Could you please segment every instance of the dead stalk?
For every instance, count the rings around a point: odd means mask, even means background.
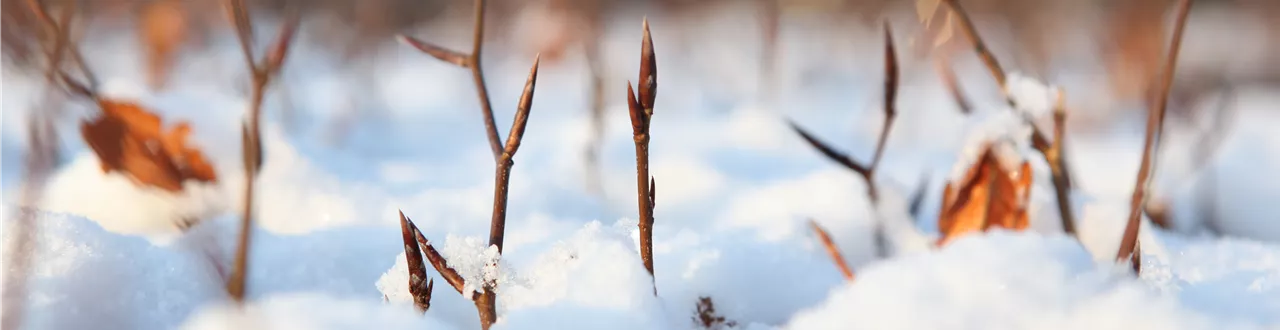
[[[935,57],[935,69],[942,80],[949,93],[962,113],[966,115],[972,113],[972,104],[965,96],[959,85],[958,79],[955,74],[954,70],[948,62],[949,59],[945,57]]]
[[[489,243],[501,253],[503,248],[510,176],[514,158],[521,144],[531,110],[540,60],[540,55],[534,62],[521,95],[517,110],[504,147],[501,149],[495,171],[495,184]],[[419,250],[448,283],[476,305],[482,328],[487,330],[496,320],[496,282],[489,280],[482,284],[482,290],[478,292],[464,292],[465,281],[447,262],[421,233],[413,223],[401,213],[402,227],[402,235],[406,237],[412,236],[417,239]],[[419,255],[416,268],[413,260],[409,261],[410,291],[418,290],[425,293],[427,302],[420,310],[426,310],[429,305],[430,293],[430,281],[425,289],[421,287],[421,282],[414,282],[413,278],[422,267]],[[406,257],[411,259],[415,258],[412,247],[406,242]],[[415,293],[415,304],[419,304],[418,294]],[[421,270],[422,276],[425,277],[425,270]]]
[[[824,246],[829,255],[847,281],[853,281],[855,277],[853,272],[846,262],[838,248],[826,230],[820,226],[817,222],[811,219],[809,224],[811,228],[818,237],[820,241]]]
[[[1070,196],[1070,186],[1071,180],[1063,145],[1065,141],[1064,131],[1065,113],[1061,99],[1055,110],[1054,115],[1055,133],[1052,141],[1032,122],[1031,122],[1033,146],[1042,153],[1051,169],[1060,215],[1062,228],[1067,234],[1075,235],[1074,216],[1071,209]],[[1007,79],[1005,71],[977,32],[974,24],[959,2],[959,0],[946,0],[945,2],[956,15],[963,34],[971,41],[974,49],[997,83],[1009,104],[1013,106],[1013,99],[1007,93],[1006,83]]]
[[[650,128],[657,88],[656,75],[656,57],[653,50],[652,40],[647,17],[642,23],[643,33],[638,85],[639,92],[638,97],[630,82],[627,87],[629,113],[632,126],[636,154],[637,184],[637,198],[639,215],[638,226],[640,237],[640,257],[645,268],[652,276],[654,273],[652,246],[653,227],[654,221],[653,213],[655,199],[654,190],[656,183],[649,173],[649,156]]]
[[[874,174],[882,159],[888,136],[897,113],[895,104],[898,85],[898,65],[892,39],[892,31],[886,21],[884,25],[885,41],[885,68],[884,117],[881,130],[871,162],[867,165],[858,162],[829,146],[793,122],[788,121],[792,129],[797,133],[808,143],[828,158],[861,175],[867,186],[867,193],[874,205],[879,201],[879,193],[874,180]],[[875,221],[875,237],[878,255],[884,257],[888,254],[888,244],[886,240],[882,223]]]
[[[294,13],[290,14],[275,40],[260,60],[255,60],[252,48],[252,26],[246,5],[243,0],[225,0],[225,7],[232,19],[251,78],[250,108],[248,110],[248,121],[242,128],[242,147],[245,172],[245,188],[241,221],[234,264],[226,289],[231,298],[239,303],[243,301],[247,284],[248,260],[250,245],[255,179],[262,164],[262,150],[260,128],[261,105],[265,95],[265,89],[281,68],[299,22],[299,17]]]
[[[495,162],[499,162],[503,151],[496,125],[482,70],[481,61],[482,48],[484,36],[485,7],[485,0],[474,0],[473,43],[471,53],[465,54],[442,47],[404,35],[399,36],[400,40],[437,59],[465,68],[469,68],[477,91],[477,95],[480,103],[487,136]]]
[[[1116,257],[1118,262],[1128,259],[1136,273],[1140,268],[1139,260],[1134,256],[1141,253],[1137,251],[1138,241],[1138,233],[1143,206],[1146,200],[1146,191],[1149,187],[1152,173],[1153,161],[1161,133],[1172,81],[1176,68],[1176,64],[1189,11],[1191,7],[1192,0],[1181,0],[1178,4],[1174,29],[1167,55],[1165,56],[1160,78],[1159,93],[1155,95],[1148,112],[1144,142],[1143,152],[1131,202],[1131,209],[1118,252]]]

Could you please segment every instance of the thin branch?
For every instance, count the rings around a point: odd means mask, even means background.
[[[456,65],[463,68],[469,68],[470,64],[468,55],[439,46],[408,36],[400,35],[398,37],[400,41],[413,47],[439,60]]]
[[[502,252],[505,228],[509,184],[511,169],[514,163],[513,159],[521,144],[531,109],[540,59],[540,54],[535,60],[528,77],[521,96],[512,126],[509,131],[508,137],[495,173],[494,201],[491,224],[489,244],[497,247],[498,251]]]
[[[40,0],[27,0],[28,7],[44,27],[46,34],[52,37],[51,44],[46,46],[45,53],[49,67],[46,70],[46,80],[52,83],[56,80],[62,83],[70,94],[96,100],[96,78],[85,62],[77,46],[70,39],[70,24],[78,1],[73,1],[62,9],[60,17],[61,22],[54,20],[49,14],[47,9]],[[63,57],[70,56],[72,61],[79,67],[87,81],[78,81],[62,70]]]
[[[1065,233],[1072,235],[1076,232],[1074,224],[1074,214],[1069,197],[1071,184],[1065,162],[1062,157],[1065,140],[1065,98],[1062,91],[1059,91],[1057,101],[1053,111],[1054,133],[1054,141],[1047,147],[1037,147],[1045,158],[1050,168],[1052,180],[1054,185],[1061,221],[1061,225]],[[1040,143],[1035,145],[1042,146]]]
[[[988,69],[999,86],[1004,87],[1006,83],[1006,75],[1000,64],[980,37],[973,22],[959,3],[959,0],[945,0],[946,4],[952,9],[959,21],[962,33],[972,42],[975,51]]]
[[[262,165],[262,151],[260,125],[261,107],[265,94],[265,89],[281,67],[299,21],[295,16],[290,16],[260,63],[254,61],[254,57],[250,48],[252,33],[251,22],[243,0],[225,0],[226,8],[232,17],[251,77],[250,107],[247,115],[248,121],[242,129],[242,147],[245,175],[245,188],[241,221],[233,270],[227,285],[227,293],[237,302],[243,302],[247,285],[248,257],[250,248],[253,207],[256,176]]]
[[[640,257],[645,268],[652,276],[654,272],[652,249],[654,195],[651,191],[655,183],[649,172],[649,154],[650,128],[656,98],[657,78],[656,57],[654,53],[649,25],[646,17],[642,24],[643,31],[638,85],[639,89],[639,97],[629,82],[627,87],[629,116],[631,120],[636,156],[636,169],[637,199],[639,216],[638,225],[640,236]]]
[[[794,122],[789,120],[788,123],[794,131],[798,134],[808,143],[828,158],[861,175],[865,177],[869,176],[871,170],[867,166],[860,164],[848,156],[836,150],[820,140],[799,126]]]
[[[885,68],[884,87],[884,117],[874,153],[870,165],[863,165],[831,147],[803,129],[792,121],[787,121],[793,130],[812,146],[828,158],[861,175],[867,187],[867,193],[873,204],[879,201],[879,193],[874,178],[874,174],[881,161],[891,128],[897,113],[895,104],[899,80],[899,72],[890,24],[886,21],[883,23],[885,36],[884,61]],[[888,245],[882,222],[876,220],[874,232],[877,249],[877,255],[884,257],[888,255]]]
[[[416,240],[418,230],[401,211],[399,214],[402,233],[402,240],[404,245],[406,261],[409,274],[408,285],[409,292],[413,298],[415,306],[419,312],[424,312],[429,309],[431,288],[433,281],[427,276],[422,254],[420,247]]]
[[[486,133],[495,162],[500,162],[503,150],[495,122],[490,100],[484,78],[481,63],[482,46],[484,37],[485,0],[474,0],[473,44],[471,53],[464,55],[459,52],[454,51],[403,35],[399,36],[400,40],[440,60],[470,69],[480,102]]]
[[[811,219],[809,222],[811,228],[824,246],[829,255],[846,280],[848,281],[852,281],[856,278],[853,272],[846,262],[840,251],[826,230],[820,226],[817,222]]]
[[[1136,272],[1140,267],[1132,257],[1138,244],[1138,232],[1143,205],[1146,199],[1146,192],[1149,188],[1155,149],[1158,144],[1166,109],[1186,22],[1191,6],[1192,0],[1181,0],[1178,5],[1174,30],[1168,52],[1164,59],[1159,88],[1159,93],[1153,101],[1150,109],[1147,123],[1142,157],[1131,203],[1131,210],[1116,258],[1119,262],[1129,258]]]
[[[942,80],[944,85],[960,110],[964,114],[968,114],[972,113],[972,104],[965,96],[959,85],[958,80],[953,69],[949,64],[947,59],[943,57],[935,57],[935,69]]]

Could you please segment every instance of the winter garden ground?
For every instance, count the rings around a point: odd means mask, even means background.
[[[970,117],[958,113],[927,60],[903,56],[899,111],[879,177],[883,204],[872,209],[859,176],[828,162],[785,126],[789,117],[859,158],[870,155],[880,125],[881,59],[878,29],[795,19],[784,27],[778,79],[772,94],[757,84],[757,43],[747,13],[731,12],[692,26],[651,17],[661,77],[653,129],[653,174],[660,186],[656,209],[655,258],[657,297],[637,256],[633,151],[623,92],[626,79],[635,79],[641,16],[616,16],[605,39],[608,115],[599,195],[589,189],[581,156],[589,135],[585,71],[576,56],[542,66],[529,127],[514,169],[499,293],[499,328],[692,328],[697,297],[712,297],[720,314],[746,329],[1031,329],[1255,329],[1280,327],[1280,224],[1272,217],[1280,166],[1280,100],[1271,89],[1240,88],[1232,128],[1206,170],[1188,174],[1192,124],[1170,122],[1156,179],[1158,195],[1170,197],[1176,215],[1197,215],[1196,199],[1215,198],[1221,236],[1169,232],[1143,225],[1143,274],[1136,280],[1110,261],[1119,243],[1141,144],[1141,117],[1135,112],[1072,128],[1068,152],[1076,181],[1080,243],[1060,233],[1047,165],[1029,153],[1036,172],[1031,232],[994,232],[966,237],[938,251],[930,248],[942,188],[972,137],[990,133],[1008,112],[972,56],[961,56],[960,74],[978,109]],[[219,329],[234,325],[278,329],[477,328],[474,306],[447,288],[436,290],[431,310],[421,317],[411,307],[396,211],[403,210],[429,238],[444,241],[442,252],[466,275],[477,277],[492,199],[492,166],[468,73],[390,41],[379,57],[357,68],[370,70],[368,76],[351,75],[320,50],[308,50],[306,25],[287,65],[284,82],[267,99],[265,166],[260,181],[247,309],[235,310],[227,302],[218,273],[229,262],[242,187],[238,126],[247,100],[243,64],[228,33],[211,50],[185,58],[169,91],[147,92],[133,39],[105,32],[87,37],[84,51],[110,95],[138,100],[170,120],[192,121],[198,145],[217,163],[221,186],[190,186],[182,197],[136,188],[120,175],[103,175],[69,119],[60,126],[64,156],[43,197],[27,324],[35,328],[160,328]],[[40,99],[43,83],[29,74],[8,68],[4,73],[3,172],[6,243],[20,186],[26,114]],[[512,45],[495,44],[485,62],[498,127],[507,127],[532,57]],[[1047,79],[1065,86],[1071,109],[1110,108],[1094,64],[1075,64]],[[805,224],[810,217],[827,228],[859,277],[847,285]],[[1189,64],[1212,39],[1217,22],[1192,19],[1186,44]],[[452,46],[466,45],[467,25],[424,27],[414,34]],[[897,253],[889,259],[874,258],[870,221],[883,220]],[[914,220],[907,213],[906,199],[927,179],[924,207]],[[208,219],[180,237],[172,218],[195,214]],[[1192,193],[1203,175],[1216,177],[1217,192],[1208,197]],[[901,32],[915,29],[911,17],[893,20]],[[347,134],[331,134],[336,124],[347,124]],[[1096,110],[1072,118],[1104,115]]]

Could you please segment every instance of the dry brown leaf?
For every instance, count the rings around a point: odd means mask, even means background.
[[[103,115],[94,120],[82,122],[81,135],[98,156],[103,172],[120,171],[140,185],[151,186],[174,192],[181,191],[185,180],[195,180],[199,182],[217,182],[215,170],[199,150],[187,146],[187,138],[191,130],[187,123],[180,123],[167,132],[162,130],[160,118],[135,104],[102,99],[98,101]]]
[[[1028,227],[1028,217],[1026,205],[1032,180],[1032,173],[1029,163],[1024,161],[1016,171],[1007,170],[1002,166],[991,148],[987,147],[978,162],[966,172],[957,189],[956,182],[948,183],[943,194],[943,206],[939,216],[938,224],[941,235],[936,245],[941,246],[962,235],[972,232],[983,231],[994,226],[1019,231]]]

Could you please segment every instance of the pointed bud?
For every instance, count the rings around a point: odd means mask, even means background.
[[[633,129],[633,132],[636,136],[645,133],[646,121],[646,116],[644,110],[638,102],[633,88],[630,82],[628,82],[627,88],[629,113]]]
[[[899,76],[899,70],[893,41],[892,32],[888,20],[883,23],[885,38],[885,74],[884,109],[887,117],[893,117],[896,113],[896,107],[894,103],[896,99]]]
[[[265,69],[268,74],[276,73],[281,67],[287,54],[300,21],[298,14],[291,12],[287,17],[277,37],[269,49],[265,59]]]
[[[639,101],[645,110],[652,111],[656,98],[657,78],[656,57],[654,53],[653,45],[647,18],[643,20],[643,30],[640,72],[638,83],[639,93]]]
[[[505,152],[508,157],[514,156],[520,145],[528,120],[534,95],[537,76],[540,60],[540,54],[538,54],[531,69],[522,93],[511,129],[510,129],[506,143]]]

